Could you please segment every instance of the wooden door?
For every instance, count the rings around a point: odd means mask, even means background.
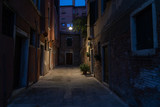
[[[73,61],[72,54],[73,53],[66,53],[66,64],[68,65],[72,65],[72,59]]]

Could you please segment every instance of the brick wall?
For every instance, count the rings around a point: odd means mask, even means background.
[[[100,60],[95,60],[95,59],[94,57],[93,64],[93,68],[95,76],[95,78],[96,78],[100,81],[102,81],[102,60],[98,61]],[[97,54],[98,56],[98,42],[100,42],[100,37],[102,36],[98,35],[100,36],[96,36],[93,42],[94,51],[94,55]]]
[[[113,1],[109,1],[107,5],[107,7],[103,15],[101,15],[101,9],[99,6],[99,18],[96,23],[96,25],[94,28],[95,33],[94,31],[95,38],[94,40],[95,44],[94,49],[94,53],[98,52],[97,51],[97,45],[99,41],[102,45],[109,43],[109,67],[110,65],[109,74],[109,87],[131,106],[140,106],[144,107],[149,106],[156,106],[160,105],[159,101],[160,97],[159,98],[160,86],[160,78],[159,74],[160,66],[159,68],[160,63],[159,58],[159,46],[157,50],[156,48],[156,53],[155,55],[145,56],[137,56],[133,55],[131,48],[130,16],[133,11],[141,6],[144,2],[149,1],[147,0],[140,0],[142,1],[136,0],[129,1],[127,0],[121,0],[117,2]],[[98,80],[102,81],[102,62],[99,62],[95,61],[94,64],[94,68],[95,76]],[[157,26],[158,36],[160,33],[160,26],[159,22],[160,22],[159,14],[160,10],[158,5],[160,4],[160,1],[156,0],[157,18]],[[99,4],[100,6],[100,2],[99,0]]]
[[[79,65],[80,63],[80,39],[79,35],[70,34],[72,35],[68,34],[64,34],[64,36],[62,33],[61,38],[61,42],[60,53],[59,57],[60,63],[59,61],[60,65],[65,65],[65,53],[68,52],[73,52],[73,56],[74,54],[73,58],[74,60],[73,61],[73,65]],[[68,37],[72,37],[73,41],[72,39],[72,46],[70,47],[67,46],[67,40],[66,42],[67,38]]]

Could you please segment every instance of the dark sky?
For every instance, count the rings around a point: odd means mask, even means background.
[[[62,6],[67,5],[72,5],[72,0],[60,0],[60,5],[64,5]],[[85,0],[75,0],[75,5],[78,6],[84,6],[85,4]]]

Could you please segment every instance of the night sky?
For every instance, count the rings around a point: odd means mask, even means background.
[[[72,5],[72,0],[60,0],[60,5],[64,6],[65,5]],[[85,4],[85,0],[75,0],[75,6],[84,6]]]

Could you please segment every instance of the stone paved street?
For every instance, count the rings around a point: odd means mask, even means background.
[[[79,68],[73,67],[72,68],[66,67],[59,67],[51,71],[45,76],[40,78],[39,82],[35,84],[24,92],[25,93],[21,94],[14,99],[8,106],[9,107],[127,107],[127,105],[116,96],[108,89],[104,87],[92,77],[90,76],[85,76],[80,72]]]

